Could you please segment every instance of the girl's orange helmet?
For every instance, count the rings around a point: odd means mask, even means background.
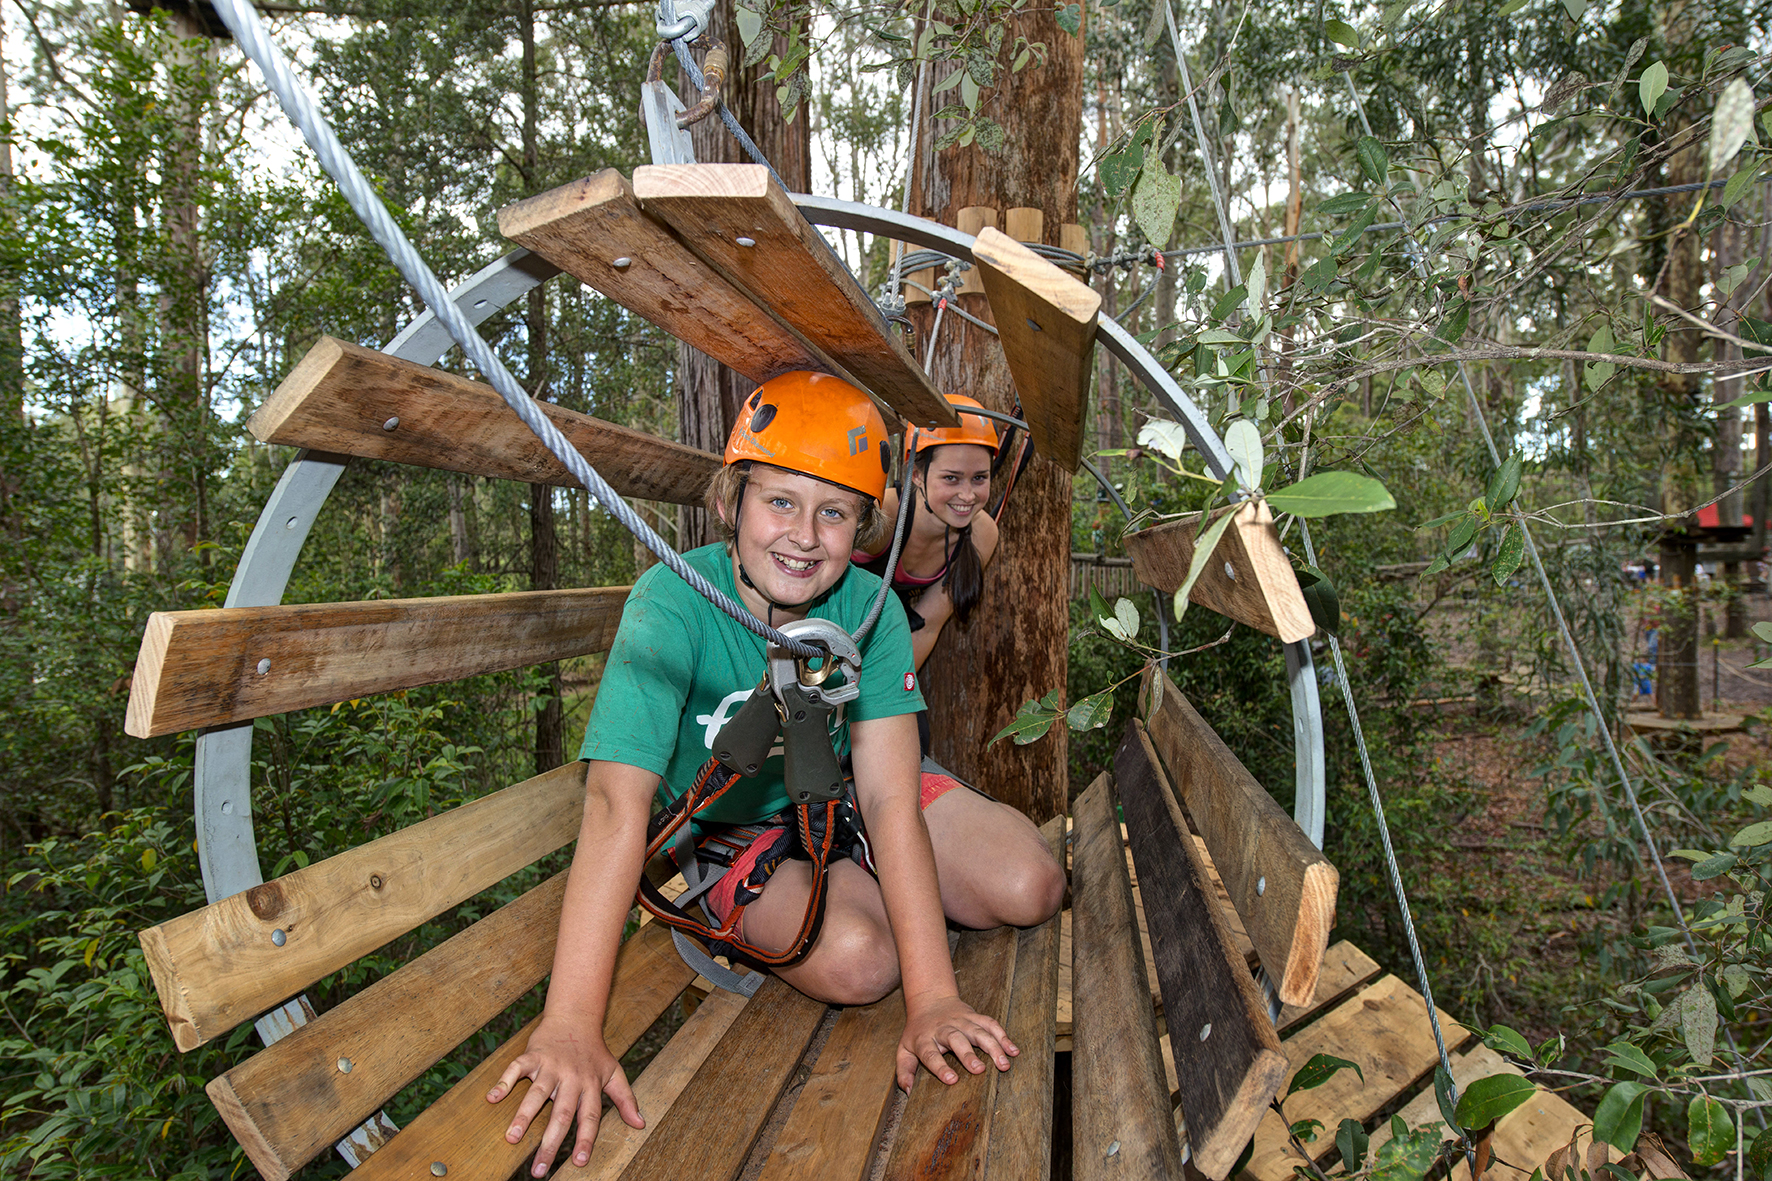
[[[766,381],[744,404],[724,451],[726,465],[747,461],[760,462],[813,477],[880,500],[885,491],[890,458],[887,429],[883,417],[865,393],[839,377],[797,370]]]
[[[983,446],[995,454],[999,445],[999,439],[991,420],[980,415],[960,412],[958,427],[923,428],[919,430],[907,427],[906,444],[906,457],[914,459],[916,454],[940,446],[958,444]],[[947,395],[946,400],[956,408],[970,407],[985,409],[976,399],[962,395]],[[915,433],[915,452],[911,451],[911,435]]]

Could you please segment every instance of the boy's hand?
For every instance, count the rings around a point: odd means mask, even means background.
[[[907,1000],[907,1024],[897,1052],[897,1083],[907,1092],[911,1089],[919,1062],[944,1083],[957,1083],[959,1076],[942,1056],[951,1051],[971,1074],[980,1074],[986,1069],[974,1047],[990,1056],[1000,1072],[1009,1070],[1010,1058],[1020,1053],[998,1022],[975,1011],[956,995],[915,1001]]]
[[[588,1033],[565,1021],[544,1016],[531,1036],[524,1053],[513,1061],[487,1096],[488,1103],[498,1103],[508,1095],[515,1082],[526,1077],[532,1081],[506,1133],[507,1142],[518,1143],[543,1105],[551,1098],[555,1103],[533,1163],[532,1176],[547,1177],[556,1155],[577,1122],[577,1135],[571,1162],[580,1168],[588,1163],[600,1121],[602,1096],[607,1093],[624,1122],[637,1129],[645,1125],[619,1062],[609,1051],[598,1031]]]

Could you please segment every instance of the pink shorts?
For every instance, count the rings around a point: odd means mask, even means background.
[[[762,830],[706,895],[706,904],[717,922],[723,923],[732,911],[737,888],[751,873],[759,857],[770,848],[784,828],[777,827]],[[964,785],[949,775],[923,772],[921,776],[920,809],[925,810],[945,794]]]

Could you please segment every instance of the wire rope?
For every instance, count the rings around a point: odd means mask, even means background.
[[[245,0],[218,0],[217,10],[245,52],[261,70],[280,103],[370,233],[418,295],[515,414],[616,520],[711,604],[751,632],[803,659],[822,655],[818,649],[794,639],[763,622],[697,572],[622,499],[524,391],[488,344],[482,339],[396,223],[269,37],[257,14]]]

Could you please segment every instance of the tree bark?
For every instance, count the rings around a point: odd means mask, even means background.
[[[1662,716],[1671,719],[1693,720],[1701,716],[1697,663],[1697,592],[1695,574],[1696,541],[1687,535],[1663,535],[1660,545],[1661,582],[1672,591],[1662,611],[1656,673],[1656,702]]]
[[[0,537],[6,539],[5,556],[0,557],[0,615],[9,620],[19,612],[23,572],[15,566],[25,530],[20,496],[25,459],[25,421],[23,395],[22,336],[18,294],[18,274],[10,259],[0,267]],[[4,57],[5,21],[0,16],[0,233],[8,242],[17,240],[18,223],[14,178],[7,62]]]
[[[731,0],[723,0],[714,7],[707,39],[727,45],[733,64],[723,96],[728,107],[792,192],[811,189],[811,160],[808,111],[801,109],[792,123],[785,121],[772,84],[765,79],[760,66],[740,67],[745,51],[737,32]],[[678,343],[677,406],[680,442],[705,451],[721,454],[741,404],[756,388],[748,379],[685,344]],[[716,113],[691,126],[690,133],[696,160],[705,163],[752,163]],[[705,510],[684,505],[678,512],[682,525],[678,548],[689,549],[718,539]],[[687,105],[694,105],[694,92],[687,75],[679,73],[678,87]],[[777,37],[776,49],[785,52],[786,39]]]
[[[1013,491],[1002,517],[1002,539],[986,579],[985,598],[968,629],[948,626],[923,671],[923,690],[931,712],[935,759],[1040,821],[1062,813],[1068,802],[1068,734],[1062,722],[1035,744],[985,746],[1025,702],[1066,686],[1072,474],[1037,456]],[[912,211],[953,226],[962,207],[1039,207],[1051,242],[1065,223],[1075,221],[1084,54],[1084,38],[1060,30],[1049,8],[1014,17],[1006,42],[1020,35],[1048,46],[1047,66],[998,75],[999,86],[985,91],[980,107],[1004,126],[1006,145],[1002,155],[989,155],[976,146],[935,151],[933,142],[946,129],[940,120],[927,120],[915,150]],[[932,380],[942,393],[966,393],[993,409],[1010,410],[1017,396],[997,338],[949,315],[928,359]],[[992,314],[983,295],[961,295],[960,307],[989,323]],[[929,333],[934,313],[924,304],[911,313],[921,335]],[[944,77],[931,70],[930,86],[940,85]]]

